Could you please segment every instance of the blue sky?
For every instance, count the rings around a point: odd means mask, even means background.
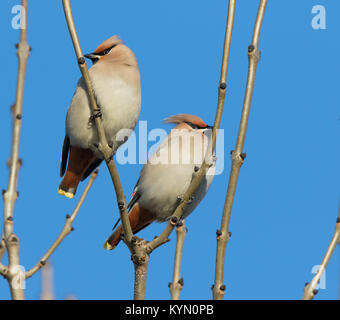
[[[338,40],[340,2],[331,0],[268,1],[260,42],[262,56],[258,69],[245,147],[247,157],[240,174],[230,225],[232,237],[227,247],[225,269],[226,299],[301,299],[304,283],[312,279],[312,266],[319,264],[332,236],[339,203],[339,90],[338,77],[340,44]],[[111,35],[118,34],[135,53],[140,66],[142,86],[142,108],[140,119],[148,121],[148,128],[171,128],[161,123],[163,118],[178,113],[192,113],[200,116],[210,125],[214,121],[223,42],[227,12],[227,1],[121,1],[106,1],[89,4],[72,0],[73,13],[83,51],[90,52]],[[60,154],[63,140],[65,115],[77,81],[80,76],[60,1],[29,1],[28,20],[28,40],[33,49],[28,64],[24,100],[22,136],[20,151],[23,162],[18,188],[20,195],[15,207],[15,231],[21,240],[20,253],[21,262],[28,270],[38,261],[58,235],[64,224],[65,215],[72,211],[85,185],[81,185],[74,201],[58,195]],[[118,215],[114,191],[106,167],[102,165],[99,175],[74,224],[75,229],[52,256],[56,297],[63,300],[70,293],[81,299],[131,299],[133,290],[133,270],[128,249],[123,244],[110,253],[101,247]],[[216,242],[215,230],[219,228],[230,167],[229,151],[234,148],[241,113],[248,66],[246,47],[250,44],[258,1],[237,1],[234,31],[232,39],[226,101],[221,126],[224,130],[225,156],[225,171],[215,178],[207,196],[187,221],[188,232],[184,247],[182,270],[185,284],[181,295],[182,299],[210,299],[214,273]],[[0,134],[3,139],[0,161],[0,186],[6,189],[8,176],[6,164],[10,152],[11,122],[9,107],[14,102],[17,66],[14,44],[18,42],[20,32],[11,28],[11,7],[20,2],[4,0],[0,4],[2,87],[0,94],[3,110]],[[151,254],[146,294],[147,299],[169,299],[168,283],[171,279],[176,235],[172,233],[171,241]],[[326,288],[320,291],[315,299],[337,299],[339,283],[340,253],[338,247],[327,269]],[[119,171],[125,193],[129,198],[142,165],[119,165]],[[313,6],[319,4],[326,7],[326,30],[314,30],[311,25]],[[39,298],[41,281],[39,273],[27,282],[26,297],[31,300]],[[149,240],[164,229],[165,224],[154,224],[139,234]],[[7,282],[0,279],[0,299],[10,298]]]

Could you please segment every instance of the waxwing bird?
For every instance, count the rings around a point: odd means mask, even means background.
[[[126,141],[117,137],[117,133],[123,129],[127,129],[126,138],[134,128],[140,115],[141,99],[140,76],[136,58],[133,52],[116,36],[112,36],[101,44],[93,53],[84,56],[91,59],[93,64],[89,71],[95,97],[102,114],[102,122],[107,140],[114,154],[120,145]],[[64,177],[58,189],[58,193],[67,197],[72,198],[76,192],[79,182],[87,178],[103,159],[96,146],[98,142],[98,136],[91,110],[84,80],[82,77],[79,81],[66,117],[66,133],[62,151],[60,175]]]
[[[211,126],[209,126],[200,118],[196,116],[187,114],[180,114],[165,119],[165,123],[174,123],[178,125],[173,129],[144,166],[141,171],[139,179],[134,189],[133,195],[128,205],[130,223],[133,233],[136,233],[144,228],[154,221],[162,222],[168,220],[173,213],[191,182],[194,174],[202,164],[205,158],[210,167],[207,171],[200,184],[193,195],[192,200],[186,207],[181,218],[184,219],[193,211],[206,194],[209,188],[213,178],[215,170],[215,158],[211,151],[209,155],[208,147],[211,136]],[[114,249],[120,241],[120,237],[123,230],[120,225],[105,242],[104,248],[110,250]]]

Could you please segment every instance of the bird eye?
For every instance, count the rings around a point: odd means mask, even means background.
[[[187,122],[188,125],[193,129],[199,129],[199,126],[196,125],[190,122]]]
[[[114,45],[109,48],[100,52],[99,54],[98,52],[98,55],[103,56],[108,54],[116,45]]]

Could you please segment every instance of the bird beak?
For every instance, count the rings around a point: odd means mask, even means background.
[[[211,129],[212,131],[213,127],[214,126],[207,125],[206,129]]]
[[[93,53],[89,53],[91,54],[85,54],[84,57],[89,59],[94,63],[98,61],[100,57],[100,56],[97,55]]]

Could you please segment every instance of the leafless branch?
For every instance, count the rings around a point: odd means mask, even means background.
[[[187,231],[185,226],[185,222],[184,219],[182,224],[176,227],[177,240],[176,245],[175,257],[173,271],[173,276],[172,283],[169,283],[169,287],[171,295],[171,299],[174,300],[179,300],[180,293],[183,287],[184,283],[184,279],[180,277],[181,263],[183,249],[184,241],[186,234]]]
[[[65,238],[73,229],[72,225],[78,213],[80,208],[84,201],[92,185],[98,174],[98,169],[94,172],[93,172],[88,182],[86,187],[83,192],[73,212],[71,215],[66,215],[66,220],[63,228],[57,239],[55,241],[45,254],[33,268],[25,273],[25,278],[27,279],[33,276],[40,268],[44,266],[52,254]]]
[[[24,291],[20,285],[15,285],[16,281],[13,281],[21,277],[21,272],[19,266],[19,239],[13,232],[13,214],[15,202],[18,196],[17,187],[18,173],[21,163],[19,157],[19,147],[21,127],[23,96],[27,62],[29,56],[30,48],[27,42],[27,0],[22,0],[22,7],[23,9],[21,23],[20,41],[18,45],[16,45],[19,66],[18,67],[17,81],[16,98],[15,104],[13,110],[13,123],[12,146],[9,164],[10,171],[7,190],[3,191],[4,209],[4,229],[3,233],[8,255],[9,264],[6,276],[10,287],[12,299],[16,300],[20,299],[20,300],[24,299]]]
[[[229,224],[232,206],[236,189],[239,172],[245,156],[243,149],[251,103],[255,80],[257,65],[260,58],[260,52],[258,47],[259,43],[259,37],[267,1],[268,0],[260,0],[258,12],[254,28],[252,43],[248,48],[248,53],[249,63],[247,85],[245,95],[243,108],[239,130],[235,150],[231,153],[232,164],[225,203],[222,216],[221,228],[217,232],[217,251],[216,256],[215,279],[213,287],[213,299],[223,299],[225,290],[225,286],[223,283],[223,276],[225,257],[225,251],[227,243],[229,240]]]
[[[332,255],[337,244],[339,243],[340,239],[340,206],[339,209],[338,217],[336,221],[335,230],[333,236],[321,263],[321,264],[317,272],[313,278],[311,282],[306,284],[304,290],[303,300],[311,300],[314,298],[318,291],[316,288],[319,282],[321,277],[323,274]]]

